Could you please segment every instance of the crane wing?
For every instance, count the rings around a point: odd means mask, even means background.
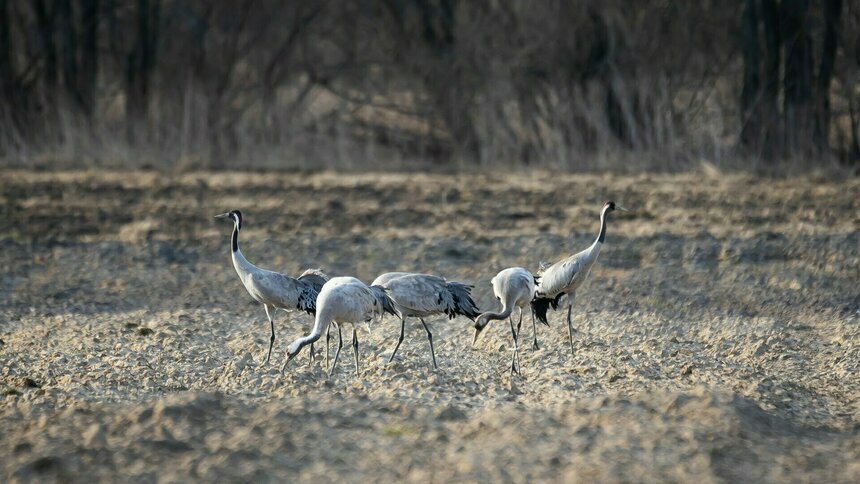
[[[282,309],[296,309],[315,314],[315,303],[318,292],[312,285],[279,273],[261,270],[257,273],[252,274],[250,278],[250,287],[260,298],[263,302]]]
[[[414,273],[404,272],[388,272],[380,275],[369,285],[374,286],[383,286],[390,281],[397,278],[405,276],[414,275]]]
[[[557,294],[565,292],[573,285],[575,280],[580,273],[584,265],[585,261],[581,254],[577,254],[554,264],[541,271],[539,275],[540,283],[537,289],[538,293],[543,296],[555,297]]]
[[[384,286],[388,291],[389,296],[394,300],[395,304],[407,312],[424,313],[446,312],[449,307],[453,309],[454,303],[450,293],[447,289],[445,280],[439,277],[427,275],[408,275],[389,280]]]
[[[390,299],[383,287],[379,286],[368,286],[357,280],[353,282],[348,283],[341,289],[348,298],[348,304],[354,305],[354,310],[366,321],[370,320],[384,312],[388,312],[396,315]]]

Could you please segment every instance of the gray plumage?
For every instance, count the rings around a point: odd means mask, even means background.
[[[389,273],[384,273],[377,277],[370,285],[383,285],[387,282],[395,278],[401,277],[406,275],[410,275],[415,274],[408,272],[387,272]]]
[[[321,290],[322,286],[329,280],[328,276],[320,269],[306,269],[298,278],[297,280],[310,284],[317,293]]]
[[[568,306],[567,321],[570,348],[573,353],[571,313],[576,291],[584,283],[597,260],[602,245],[605,239],[608,213],[616,209],[628,211],[611,201],[605,203],[602,209],[600,218],[601,226],[597,237],[591,246],[576,254],[550,265],[541,264],[541,269],[538,273],[539,283],[536,289],[536,294],[531,304],[534,314],[542,322],[548,325],[547,314],[548,308],[557,309],[562,298],[566,297]]]
[[[500,271],[491,281],[494,294],[502,304],[502,312],[495,312],[489,311],[479,315],[475,322],[475,333],[472,345],[477,341],[481,333],[492,320],[498,320],[509,319],[512,336],[514,343],[514,352],[511,364],[511,373],[519,373],[518,348],[518,334],[522,321],[523,309],[533,299],[535,292],[535,277],[526,269],[519,267],[512,267]],[[519,309],[519,321],[515,330],[513,322],[512,315],[515,308]],[[533,316],[533,327],[534,325],[534,313]]]
[[[382,308],[382,315],[387,313],[398,317],[398,313],[394,304],[390,296],[387,294],[387,290],[383,287],[379,285],[374,284],[368,287],[380,303]]]
[[[292,310],[298,310],[313,314],[316,310],[316,299],[319,291],[328,278],[323,272],[317,269],[307,269],[298,279],[276,272],[260,268],[249,262],[240,251],[238,245],[238,236],[242,223],[242,216],[240,211],[234,210],[227,213],[216,215],[216,218],[230,218],[234,223],[231,244],[231,256],[234,267],[245,288],[254,300],[263,304],[271,327],[270,345],[267,353],[266,362],[268,364],[275,338],[274,321],[274,313],[275,309]]]
[[[297,339],[288,346],[287,358],[282,369],[299,353],[304,346],[312,344],[319,339],[324,331],[328,334],[329,324],[334,324],[338,330],[339,343],[334,360],[329,370],[329,375],[334,371],[343,344],[340,324],[349,323],[353,325],[353,337],[352,344],[355,357],[356,375],[359,371],[358,346],[356,324],[370,319],[381,314],[385,306],[392,304],[384,291],[375,291],[354,277],[334,277],[324,284],[319,294],[317,301],[318,305],[313,329],[309,335]],[[328,353],[328,340],[325,347]]]
[[[374,280],[373,284],[385,288],[401,320],[401,328],[398,341],[389,359],[390,364],[404,339],[405,321],[408,317],[419,317],[428,337],[434,368],[437,366],[431,331],[423,318],[444,313],[450,320],[459,315],[464,316],[472,320],[479,315],[479,310],[471,297],[472,286],[458,282],[450,282],[441,277],[432,275],[397,272],[382,274]]]

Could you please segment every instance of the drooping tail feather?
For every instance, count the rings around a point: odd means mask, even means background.
[[[387,293],[387,290],[381,286],[375,285],[369,287],[380,304],[382,308],[383,314],[386,313],[390,314],[396,317],[400,317],[396,309],[395,309],[393,301]]]
[[[306,269],[297,279],[311,285],[318,293],[324,284],[330,279],[321,269]]]
[[[316,315],[316,301],[319,291],[309,284],[307,284],[301,291],[298,298],[296,308],[298,310],[304,311],[312,315]]]
[[[448,313],[449,319],[453,319],[456,315],[461,315],[466,317],[473,321],[479,316],[481,312],[471,297],[471,290],[473,286],[457,282],[447,282],[447,287],[453,298],[453,310]]]
[[[531,302],[531,306],[535,316],[540,322],[548,326],[547,312],[550,307],[554,310],[558,308],[559,302],[564,293],[556,295],[556,298],[548,298],[540,296],[536,296]]]
[[[328,277],[319,269],[306,269],[297,279],[304,285],[300,293],[297,303],[296,309],[304,311],[315,316],[316,310],[316,299],[323,285],[328,281]]]

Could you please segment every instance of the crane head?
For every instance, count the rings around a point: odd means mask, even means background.
[[[619,205],[618,205],[613,201],[606,201],[603,207],[603,211],[608,212],[610,212],[616,210],[616,209],[621,211],[628,212],[629,212],[629,210]]]
[[[241,229],[242,221],[242,215],[241,211],[237,210],[232,210],[229,212],[224,213],[216,215],[215,214],[215,218],[228,218],[232,220],[237,225],[239,229]]]
[[[485,314],[481,314],[475,321],[475,332],[472,345],[474,347],[481,333],[487,325],[489,321]]]
[[[297,356],[302,347],[299,342],[295,342],[289,346],[287,350],[287,357],[284,363],[281,368],[281,372],[283,373],[289,362]]]

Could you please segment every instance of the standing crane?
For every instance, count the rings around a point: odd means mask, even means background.
[[[457,282],[448,282],[444,278],[433,275],[395,272],[382,274],[373,281],[372,285],[384,288],[393,302],[401,321],[399,339],[388,361],[390,364],[395,356],[404,338],[405,322],[408,317],[418,317],[427,335],[434,369],[438,367],[435,356],[432,333],[423,318],[434,315],[446,314],[450,320],[459,315],[461,315],[473,320],[479,315],[479,311],[471,297],[472,286]]]
[[[356,375],[359,375],[359,345],[357,337],[356,325],[363,321],[367,321],[384,312],[395,314],[392,302],[386,294],[384,289],[369,287],[354,277],[334,277],[324,284],[317,298],[317,309],[313,329],[309,335],[294,340],[288,347],[286,360],[281,368],[283,372],[287,365],[301,350],[305,346],[312,344],[321,337],[323,330],[327,330],[331,322],[338,330],[338,345],[333,362],[329,370],[329,376],[333,373],[343,344],[341,325],[345,323],[351,324],[353,329],[352,344],[354,354]],[[328,340],[326,346],[328,352]]]
[[[590,247],[574,255],[550,265],[541,268],[538,274],[540,282],[537,288],[535,297],[531,304],[534,313],[541,322],[547,323],[547,312],[549,307],[557,309],[562,296],[567,296],[567,322],[570,348],[573,353],[571,312],[576,290],[584,283],[597,259],[606,236],[607,220],[608,213],[617,209],[625,212],[629,211],[609,200],[603,206],[600,217],[601,226],[597,237]]]
[[[231,219],[234,224],[231,243],[233,265],[244,286],[253,299],[263,305],[271,327],[270,342],[265,363],[269,363],[272,350],[275,339],[274,314],[276,309],[291,310],[295,309],[304,311],[310,314],[315,313],[317,295],[328,278],[322,271],[314,269],[307,270],[297,278],[256,267],[246,259],[239,249],[238,242],[238,236],[242,226],[242,214],[238,209],[214,216],[219,219]],[[313,358],[313,349],[311,349],[311,362]]]
[[[511,364],[511,374],[520,372],[518,356],[518,332],[522,322],[523,309],[534,297],[537,280],[528,270],[520,267],[512,267],[500,271],[491,281],[495,296],[502,304],[502,312],[486,312],[478,316],[475,322],[475,333],[473,341],[473,347],[481,333],[492,320],[502,320],[508,317],[514,344],[514,351]],[[512,315],[514,308],[519,308],[519,321],[515,330]]]

